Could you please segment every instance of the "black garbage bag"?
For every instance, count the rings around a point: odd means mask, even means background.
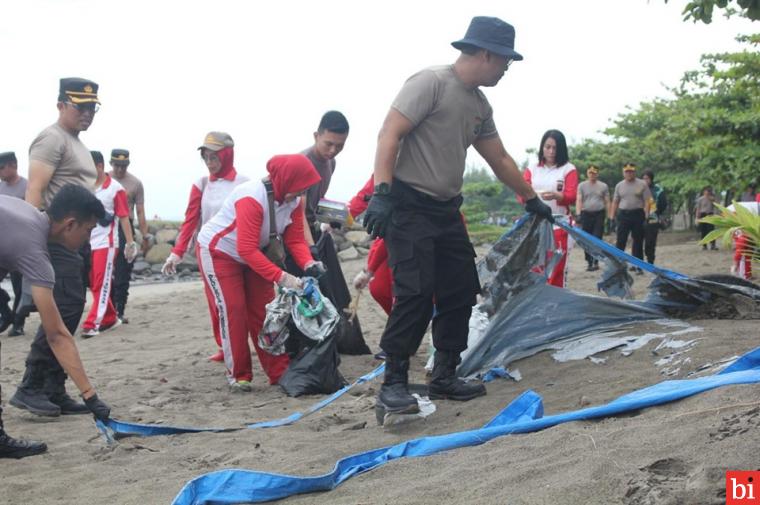
[[[356,316],[349,320],[344,310],[348,307],[351,301],[351,295],[347,284],[342,272],[332,236],[328,233],[323,233],[316,244],[318,251],[318,260],[323,262],[327,270],[326,274],[319,279],[319,289],[334,305],[341,317],[339,325],[340,330],[336,335],[338,353],[349,355],[361,355],[372,354],[365,341],[359,320]],[[303,276],[303,272],[294,263],[289,256],[286,262],[287,270],[294,275]]]
[[[279,384],[288,396],[296,397],[307,394],[330,394],[337,391],[347,384],[339,370],[340,359],[337,349],[337,341],[335,337],[335,330],[330,336],[317,343],[303,336],[293,324],[290,328],[291,332],[286,347],[291,355],[291,361],[288,369],[279,380]]]

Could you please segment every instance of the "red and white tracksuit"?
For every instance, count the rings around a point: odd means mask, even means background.
[[[735,270],[737,275],[747,280],[752,279],[752,258],[755,248],[753,243],[749,236],[740,232],[735,235],[735,245],[734,258],[733,256]]]
[[[113,221],[107,226],[98,225],[92,230],[90,239],[91,253],[91,267],[89,277],[90,288],[93,296],[93,301],[83,326],[84,330],[89,330],[112,326],[117,320],[117,313],[112,303],[110,294],[111,290],[115,258],[119,251],[119,239],[118,234],[119,218],[129,216],[129,211],[126,192],[122,186],[107,174],[105,180],[100,188],[96,189],[95,194],[103,205],[107,213],[114,215]]]
[[[198,235],[198,256],[209,302],[218,311],[218,328],[230,383],[252,380],[251,357],[248,339],[250,335],[263,369],[268,376],[270,384],[275,384],[288,367],[289,359],[287,355],[274,356],[261,349],[258,344],[258,337],[265,315],[265,307],[274,297],[273,283],[279,280],[283,272],[266,257],[261,250],[269,244],[270,220],[267,194],[263,182],[256,180],[243,183],[234,188],[218,212],[201,229]],[[302,155],[275,156],[267,165],[275,191],[275,220],[277,231],[283,238],[284,244],[299,267],[303,269],[313,260],[304,236],[304,215],[302,198],[285,203],[284,196],[288,193],[298,193],[320,180],[318,174],[306,157]]]
[[[223,166],[219,174],[201,177],[192,185],[184,220],[174,246],[171,252],[180,257],[184,255],[200,228],[205,224],[218,212],[226,198],[236,186],[249,180],[248,177],[238,174],[230,162],[229,169]],[[219,319],[217,309],[212,297],[207,291],[206,295],[209,305],[209,311],[213,332],[217,345],[221,348],[221,340],[219,332]],[[196,260],[201,268],[198,246],[196,245]]]
[[[368,286],[371,295],[388,315],[390,313],[393,303],[392,286],[392,274],[387,262],[388,254],[383,239],[375,239],[371,245],[367,260],[367,271],[373,274]],[[350,214],[355,218],[366,210],[374,190],[374,178],[370,177],[365,185],[350,201],[348,205]]]
[[[572,216],[569,205],[574,205],[576,200],[578,181],[577,171],[574,165],[569,162],[559,167],[547,167],[542,164],[535,164],[525,169],[522,176],[533,188],[540,198],[542,192],[551,191],[558,192],[558,182],[562,180],[562,200],[541,200],[551,207],[554,214],[561,214]],[[566,232],[555,225],[553,229],[555,244],[555,251],[547,256],[548,261],[554,253],[563,255],[561,259],[557,264],[548,280],[549,284],[560,287],[566,287],[567,257],[572,244]]]

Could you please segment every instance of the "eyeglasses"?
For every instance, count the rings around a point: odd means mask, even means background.
[[[510,59],[505,63],[505,70],[506,72],[509,68],[516,60]]]
[[[97,113],[100,109],[100,104],[92,102],[78,104],[71,102],[63,102],[68,105],[69,105],[81,113],[84,112],[88,112]]]

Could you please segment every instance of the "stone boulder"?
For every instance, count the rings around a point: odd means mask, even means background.
[[[354,260],[360,258],[361,256],[355,247],[349,245],[349,247],[337,253],[338,257],[341,261],[345,261]]]
[[[168,257],[171,252],[172,245],[165,243],[163,244],[157,244],[151,247],[145,256],[145,260],[152,265],[159,264],[163,264]]]
[[[167,243],[172,242],[177,238],[178,234],[178,230],[174,229],[162,229],[157,231],[155,235],[155,239],[157,244],[163,244]]]

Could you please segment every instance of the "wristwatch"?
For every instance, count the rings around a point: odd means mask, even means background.
[[[391,190],[390,184],[383,182],[380,183],[375,185],[374,188],[374,194],[381,195],[386,195],[390,194],[390,190]]]

